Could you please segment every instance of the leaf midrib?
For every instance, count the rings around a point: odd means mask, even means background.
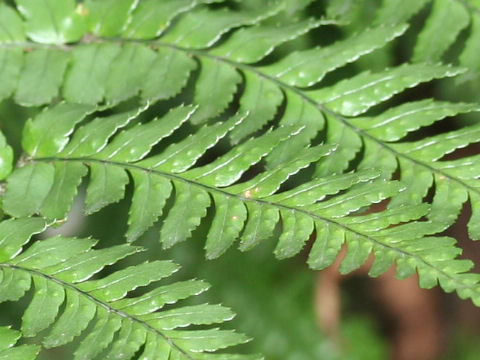
[[[62,161],[71,162],[80,162],[85,164],[96,163],[104,165],[121,167],[123,169],[133,169],[160,176],[176,181],[180,181],[192,186],[200,187],[210,192],[215,192],[221,194],[226,197],[233,197],[245,203],[250,202],[265,206],[269,206],[289,211],[298,212],[317,220],[342,228],[344,230],[366,239],[374,244],[386,249],[391,250],[403,256],[413,258],[419,262],[432,269],[439,274],[461,285],[454,289],[469,288],[480,294],[480,288],[473,286],[467,286],[461,282],[455,277],[438,268],[423,258],[400,248],[384,243],[373,237],[350,227],[348,225],[314,213],[308,210],[257,198],[245,197],[239,194],[231,193],[219,188],[206,184],[182,177],[176,174],[164,172],[160,170],[146,168],[135,164],[83,157],[73,158],[51,157],[33,159],[33,161],[42,162]]]
[[[253,66],[237,62],[224,57],[213,55],[205,50],[198,50],[185,48],[171,43],[165,43],[158,39],[152,40],[122,39],[124,38],[97,38],[92,41],[90,38],[88,42],[97,42],[99,43],[109,41],[119,43],[133,43],[146,44],[173,49],[191,55],[189,56],[205,57],[225,63],[233,67],[254,73],[256,75],[274,83],[281,88],[285,89],[292,92],[314,106],[327,113],[362,137],[366,138],[393,154],[399,158],[403,158],[413,163],[418,166],[428,169],[430,172],[438,174],[450,180],[459,184],[470,191],[480,195],[480,190],[466,183],[460,179],[430,165],[405,154],[397,151],[386,143],[365,131],[355,126],[349,122],[347,118],[331,110],[323,104],[316,101],[298,88],[290,85],[274,77],[260,71]],[[41,44],[30,42],[18,42],[14,43],[0,44],[0,48],[5,47],[22,47],[57,48],[64,51],[69,51],[79,44],[71,45],[61,45],[63,46]]]
[[[460,184],[469,190],[475,192],[480,195],[480,190],[473,187],[467,184],[460,179],[433,167],[423,162],[413,158],[403,153],[397,151],[386,143],[378,139],[372,135],[350,123],[347,118],[331,110],[323,104],[317,102],[299,89],[293,86],[287,84],[276,78],[258,71],[255,67],[245,64],[238,63],[225,58],[215,56],[203,51],[183,49],[183,51],[192,53],[198,56],[204,56],[213,58],[239,68],[250,71],[261,77],[273,82],[279,86],[292,92],[299,96],[322,111],[332,116],[342,123],[345,126],[351,129],[361,137],[367,138],[381,147],[392,153],[397,157],[406,159],[414,163],[419,166],[424,167],[433,173],[437,173],[451,180]],[[164,45],[181,51],[182,49],[172,45]]]
[[[74,291],[87,298],[98,306],[102,307],[109,312],[137,323],[144,327],[149,331],[153,332],[167,341],[172,348],[174,348],[184,355],[188,360],[194,360],[187,351],[183,349],[164,333],[145,322],[120,310],[114,308],[97,298],[87,292],[81,290],[74,285],[42,272],[38,270],[6,263],[0,263],[0,268],[9,268],[13,270],[24,271],[34,276],[38,276],[44,278],[48,281],[51,281],[63,287]]]

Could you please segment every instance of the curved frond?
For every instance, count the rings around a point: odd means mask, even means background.
[[[208,258],[218,257],[239,238],[241,249],[249,249],[279,231],[276,254],[280,259],[298,254],[311,237],[316,237],[307,262],[315,269],[331,265],[344,242],[348,249],[341,271],[348,272],[360,266],[372,252],[377,255],[371,275],[379,275],[395,262],[400,278],[418,271],[422,285],[429,288],[439,282],[443,288],[479,302],[477,276],[465,274],[472,266],[469,261],[455,260],[459,252],[452,239],[429,237],[452,225],[468,198],[474,205],[469,229],[472,238],[480,238],[478,223],[479,171],[477,156],[448,161],[443,156],[479,140],[478,125],[465,126],[451,132],[410,142],[408,135],[445,118],[480,110],[476,104],[443,102],[429,99],[401,104],[382,112],[384,102],[418,84],[460,75],[468,69],[440,64],[437,48],[415,50],[414,62],[374,72],[366,71],[337,81],[325,78],[334,71],[388,44],[407,30],[406,20],[422,7],[423,2],[397,14],[387,1],[378,16],[399,16],[389,24],[379,19],[378,24],[324,47],[313,47],[283,55],[278,45],[332,21],[312,18],[299,23],[296,18],[282,19],[282,2],[265,2],[253,9],[167,1],[162,7],[161,22],[151,22],[148,15],[157,13],[152,2],[122,1],[112,16],[107,16],[107,2],[89,1],[77,5],[73,0],[65,1],[48,16],[29,2],[17,0],[23,16],[8,6],[0,7],[0,16],[12,27],[11,33],[0,33],[1,55],[5,57],[0,94],[13,97],[22,105],[43,105],[60,95],[66,100],[46,109],[25,125],[23,146],[27,154],[23,165],[9,177],[3,206],[8,214],[19,217],[38,213],[50,219],[65,218],[82,179],[89,171],[86,204],[88,214],[122,198],[131,177],[134,187],[127,238],[134,241],[162,216],[161,240],[166,248],[189,237],[205,216],[209,207],[216,208],[205,245]],[[184,94],[187,104],[171,108],[166,114],[152,118],[148,107],[159,100],[169,99],[181,92],[190,82],[192,95]],[[124,112],[111,114],[102,111],[134,96],[142,105]],[[210,149],[224,139],[232,144],[212,161],[206,161]],[[390,198],[388,209],[373,215],[366,211],[370,205]],[[428,42],[435,29],[430,24],[418,41]],[[423,201],[431,187],[435,195],[430,204]],[[287,181],[297,175],[303,179],[294,185]],[[454,21],[460,32],[464,22]],[[451,40],[439,39],[443,47]],[[45,3],[55,5],[59,0],[49,0]],[[173,206],[164,210],[169,198]],[[43,74],[30,69],[44,68]],[[400,182],[394,179],[398,168]]]
[[[34,359],[40,347],[31,345],[24,345],[12,348],[20,336],[28,338],[41,334],[41,345],[47,349],[67,344],[90,328],[89,333],[82,337],[72,359],[93,359],[99,356],[103,359],[130,359],[140,354],[140,359],[158,359],[162,358],[191,359],[217,358],[222,359],[258,359],[258,356],[216,355],[211,352],[249,341],[247,337],[232,331],[204,327],[208,325],[222,323],[235,317],[231,310],[222,306],[205,304],[189,306],[172,305],[179,301],[206,291],[210,286],[201,280],[193,280],[164,284],[142,294],[131,296],[132,291],[170,276],[180,268],[170,261],[155,261],[125,268],[99,278],[91,278],[106,267],[143,249],[136,247],[121,245],[98,250],[92,249],[97,241],[90,239],[63,238],[59,236],[35,242],[23,251],[32,234],[44,231],[45,222],[38,218],[9,219],[0,223],[0,302],[20,300],[28,290],[33,289],[33,295],[22,317],[21,333],[0,327],[0,358],[11,359]]]

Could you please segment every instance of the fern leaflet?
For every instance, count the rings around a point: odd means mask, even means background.
[[[0,359],[5,360],[31,360],[35,359],[39,351],[39,347],[34,345],[26,345],[14,346],[17,342],[21,336],[20,332],[13,330],[8,327],[2,326],[0,329]]]

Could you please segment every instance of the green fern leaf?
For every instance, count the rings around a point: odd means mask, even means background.
[[[40,43],[53,44],[62,44],[79,40],[83,35],[85,31],[85,22],[83,16],[76,11],[74,1],[67,1],[59,2],[55,0],[47,0],[43,3],[26,1],[27,0],[17,0],[16,3],[19,10],[25,18],[25,28],[26,34],[33,40]]]
[[[401,139],[409,133],[431,124],[446,117],[452,117],[458,114],[471,112],[477,110],[478,106],[474,104],[454,103],[435,101],[432,99],[427,99],[414,102],[410,102],[390,109],[379,116],[373,117],[359,117],[349,120],[351,124],[365,130],[369,134],[378,139],[384,141],[396,141]]]
[[[419,1],[384,1],[377,15],[376,24],[383,24],[402,23],[430,4],[428,15],[424,25],[416,41],[412,60],[418,62],[439,62],[448,57],[448,61],[458,62],[468,70],[460,79],[475,89],[477,88],[477,81],[480,75],[480,68],[476,60],[480,35],[480,13],[478,2],[457,0],[451,1],[442,0],[438,1],[425,0]],[[446,54],[456,46],[460,46],[462,50],[458,59],[452,59]],[[460,35],[467,30],[466,41]]]
[[[86,11],[88,11],[89,15],[86,22],[89,30],[94,34],[100,36],[115,36],[121,32],[126,22],[129,21],[131,11],[136,5],[136,0],[122,0],[114,2],[112,1],[95,1],[87,0],[84,4]],[[85,11],[81,6],[80,12]]]
[[[348,63],[353,62],[361,56],[369,53],[376,49],[381,47],[393,39],[403,34],[407,28],[405,24],[394,26],[382,26],[366,30],[361,33],[327,47],[308,50],[301,52],[295,52],[272,65],[262,69],[263,72],[281,80],[289,85],[301,87],[307,87],[318,83],[329,72]],[[248,47],[243,51],[250,51]],[[230,44],[231,39],[226,44]]]
[[[54,110],[49,112],[47,117],[46,115],[37,117],[35,122],[30,121],[26,124],[22,141],[22,145],[29,153],[40,156],[45,156],[45,154],[62,150],[68,141],[68,137],[72,132],[76,124],[82,121],[84,117],[95,109],[94,107],[82,105],[64,103],[56,106]],[[53,119],[49,116],[53,116],[55,121],[59,123],[60,127],[53,129],[50,122]],[[38,139],[40,135],[43,139]]]
[[[42,163],[36,164],[19,169],[12,174],[10,178],[11,182],[8,199],[4,199],[3,205],[10,209],[8,211],[18,217],[28,216],[31,213],[38,212],[49,192],[54,180],[54,168],[51,164]],[[27,208],[24,203],[28,201],[30,203]],[[17,189],[21,192],[16,193]]]
[[[172,30],[163,37],[165,42],[190,48],[205,48],[217,42],[223,34],[233,28],[257,23],[262,20],[276,14],[280,9],[280,2],[274,1],[268,1],[251,11],[238,11],[234,12],[227,9],[217,10],[212,10],[205,8],[194,10],[185,15]]]
[[[125,35],[132,38],[154,38],[161,34],[170,24],[173,18],[178,15],[187,11],[199,3],[214,2],[212,1],[194,1],[182,0],[178,1],[172,0],[167,0],[160,3],[150,0],[139,3],[135,12],[131,17],[131,19],[124,31]]]
[[[388,99],[407,88],[413,87],[422,82],[426,82],[436,78],[443,78],[449,76],[455,76],[462,72],[462,70],[440,65],[405,65],[392,69],[387,69],[383,73],[371,74],[368,72],[361,73],[355,77],[341,81],[334,86],[328,88],[307,92],[307,96],[320,103],[339,114],[347,116],[356,116],[362,114],[372,107]]]
[[[155,261],[129,267],[96,279],[91,279],[96,273],[125,257],[138,252],[141,248],[123,245],[97,250],[92,249],[96,241],[89,239],[63,238],[59,236],[35,242],[28,249],[21,251],[33,234],[44,230],[45,222],[38,218],[22,218],[0,222],[0,301],[18,301],[32,286],[35,291],[22,317],[21,333],[0,327],[0,358],[11,359],[34,359],[39,350],[39,346],[31,345],[13,346],[20,336],[33,337],[42,332],[42,346],[46,348],[57,347],[71,342],[93,324],[93,329],[80,342],[73,359],[91,359],[103,353],[106,359],[130,359],[143,347],[143,358],[148,358],[154,352],[156,358],[172,356],[179,359],[198,359],[199,353],[208,353],[248,341],[247,337],[228,330],[191,328],[195,325],[208,325],[222,323],[235,317],[230,309],[217,305],[201,305],[177,307],[161,310],[164,306],[200,293],[208,289],[209,285],[201,281],[195,280],[163,285],[141,295],[125,297],[132,291],[170,276],[180,268],[170,261]],[[255,355],[238,358],[259,359]]]
[[[454,42],[461,30],[468,26],[469,22],[469,14],[465,6],[461,3],[457,1],[447,1],[442,0],[432,2],[432,11],[422,31],[419,35],[414,51],[413,57],[413,61],[426,61],[433,62],[440,61],[443,54]],[[448,29],[448,31],[443,30]]]
[[[196,87],[194,103],[200,105],[199,112],[198,110],[192,119],[193,124],[200,124],[206,122],[207,119],[220,115],[227,107],[233,99],[237,86],[241,81],[241,75],[232,67],[209,58],[202,60],[202,67]],[[203,89],[209,89],[208,93],[201,90]]]
[[[15,100],[20,104],[26,106],[33,106],[48,103],[58,96],[58,89],[63,81],[63,77],[70,57],[63,51],[40,49],[24,56],[24,61],[25,71],[21,71],[15,95]],[[36,71],[40,68],[44,70],[41,72]]]
[[[5,360],[35,360],[39,351],[39,346],[31,345],[26,345],[14,346],[21,336],[20,332],[13,330],[8,327],[1,326],[0,329],[0,359]]]
[[[6,84],[0,84],[0,94],[17,98],[23,93],[13,83],[32,72],[30,62],[47,54],[69,63],[65,70],[60,65],[49,71],[45,92],[28,100],[33,104],[47,104],[57,92],[69,101],[51,106],[27,123],[24,133],[25,162],[8,178],[3,207],[8,214],[19,217],[39,214],[53,220],[65,217],[87,168],[90,172],[85,208],[88,214],[122,198],[131,175],[134,185],[127,238],[134,241],[163,215],[160,235],[165,248],[188,238],[213,205],[214,211],[206,242],[207,258],[218,257],[239,238],[241,249],[249,249],[279,231],[276,255],[281,258],[296,255],[310,238],[316,237],[307,262],[316,269],[331,265],[344,242],[348,250],[340,271],[347,272],[359,267],[372,252],[377,256],[371,274],[378,275],[395,263],[399,278],[419,272],[421,285],[429,287],[437,282],[448,291],[455,290],[479,303],[477,277],[466,274],[472,264],[455,259],[459,252],[451,239],[439,238],[439,246],[431,251],[432,236],[452,224],[466,201],[470,198],[473,210],[469,227],[472,238],[480,238],[478,223],[478,175],[477,156],[443,162],[443,156],[479,140],[478,125],[466,126],[454,131],[409,142],[406,137],[414,131],[456,114],[478,111],[478,105],[427,100],[405,103],[382,112],[385,101],[423,82],[458,76],[469,69],[438,63],[465,24],[462,14],[438,47],[424,48],[440,17],[432,15],[417,45],[417,60],[432,61],[436,64],[408,63],[372,73],[367,71],[337,81],[332,72],[402,36],[408,26],[403,23],[426,4],[422,1],[394,17],[396,2],[382,6],[375,26],[321,48],[310,48],[284,55],[278,45],[331,21],[315,19],[297,22],[294,17],[282,21],[287,5],[273,1],[253,7],[208,6],[203,2],[168,2],[154,9],[151,2],[122,1],[116,9],[115,23],[110,16],[103,16],[110,2],[89,1],[75,6],[74,0],[65,2],[46,19],[44,9],[36,11],[33,4],[23,10],[27,35],[20,30],[21,18],[13,9],[3,5],[0,16],[16,30],[12,36],[1,32],[1,48],[5,61]],[[169,99],[182,91],[181,100],[193,104],[174,107],[165,115],[152,118],[154,101]],[[391,198],[388,209],[377,215],[367,213],[368,206]],[[159,22],[153,25],[146,14],[164,10]],[[104,323],[113,332],[121,325],[105,316]],[[219,141],[219,155],[212,161],[205,160]],[[423,199],[434,184],[432,204],[424,204]],[[20,72],[13,60],[21,57],[27,65]],[[179,229],[179,214],[185,214],[187,225]],[[249,36],[258,36],[262,41],[244,44]],[[31,34],[41,26],[45,32],[42,38]],[[289,181],[297,173],[302,180],[293,185]],[[170,199],[173,206],[164,214],[164,204]],[[57,25],[60,20],[71,25],[66,28]],[[400,182],[393,179],[398,167]],[[31,45],[31,52],[18,52]],[[89,62],[93,55],[103,59]],[[393,25],[382,25],[388,19]]]
[[[216,48],[211,52],[215,55],[225,57],[240,63],[254,63],[260,61],[268,55],[279,45],[283,43],[296,38],[314,28],[320,26],[323,22],[313,19],[309,19],[304,21],[287,25],[279,32],[279,25],[273,26],[262,26],[244,27],[235,32],[231,39],[223,45]]]

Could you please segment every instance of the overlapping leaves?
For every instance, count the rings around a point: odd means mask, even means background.
[[[25,20],[25,34],[15,10],[4,6],[0,15],[12,24],[13,34],[2,34],[2,56],[6,58],[3,73],[9,75],[0,92],[26,105],[42,105],[61,94],[68,102],[53,106],[27,123],[23,139],[28,162],[10,177],[3,206],[11,216],[25,216],[38,213],[52,219],[66,216],[81,179],[90,171],[86,205],[89,213],[122,198],[130,174],[135,186],[129,218],[128,240],[135,240],[162,215],[161,239],[166,247],[188,238],[212,205],[216,211],[205,243],[208,258],[219,256],[239,237],[241,249],[249,249],[276,232],[280,233],[276,254],[280,258],[296,255],[313,234],[316,238],[308,259],[311,266],[320,269],[332,263],[344,241],[349,249],[341,270],[347,273],[361,265],[372,251],[377,257],[370,274],[379,275],[395,262],[400,277],[419,271],[421,284],[428,288],[439,282],[444,288],[478,300],[477,277],[463,274],[472,264],[454,259],[459,254],[451,239],[425,237],[445,229],[454,222],[463,204],[470,198],[473,211],[469,227],[472,238],[479,238],[478,179],[480,169],[475,156],[453,161],[440,161],[445,154],[479,141],[478,124],[413,142],[401,142],[409,133],[450,116],[478,110],[477,105],[423,100],[404,104],[372,116],[369,110],[407,89],[431,80],[459,75],[466,69],[438,64],[406,64],[375,73],[367,71],[326,86],[321,81],[329,73],[390,42],[405,31],[408,14],[389,25],[378,25],[325,47],[300,50],[270,62],[268,56],[280,44],[323,24],[322,20],[275,22],[283,4],[272,1],[247,10],[202,6],[191,8],[181,1],[167,1],[157,8],[154,2],[121,1],[114,17],[105,16],[109,2],[89,1],[78,5],[66,0],[48,16],[29,2],[19,1]],[[151,103],[177,95],[195,72],[192,105],[176,107],[162,117],[138,121],[133,119]],[[143,104],[133,111],[106,116],[96,113],[98,106],[110,107],[136,95]],[[197,166],[197,161],[223,137],[233,146],[212,162]],[[171,145],[169,135],[187,123],[196,126],[190,135]],[[388,210],[376,214],[361,213],[368,205],[392,197]],[[307,180],[289,187],[283,183],[306,167],[314,174]],[[262,168],[248,182],[242,178],[254,164]],[[422,202],[431,186],[436,185],[431,205]],[[235,107],[238,114],[230,118],[218,116]],[[398,167],[401,183],[390,181]],[[150,15],[162,13],[162,21],[152,22]],[[41,64],[45,70],[42,76],[31,70]],[[57,27],[59,19],[66,20],[67,28]],[[381,11],[384,17],[393,12],[388,6]],[[165,212],[166,200],[173,199],[173,205]],[[43,88],[33,93],[34,83]]]
[[[28,290],[33,289],[33,295],[22,317],[21,336],[30,338],[40,334],[43,348],[53,348],[69,343],[81,335],[81,339],[72,359],[172,359],[255,359],[259,357],[222,354],[217,356],[211,352],[242,343],[248,340],[245,336],[231,331],[205,327],[204,325],[218,324],[232,319],[234,315],[230,309],[217,305],[204,304],[189,306],[176,306],[177,302],[206,291],[209,285],[199,279],[160,285],[142,294],[133,296],[132,291],[170,276],[180,268],[170,261],[155,261],[125,268],[101,277],[92,277],[107,266],[141,250],[137,247],[122,245],[97,250],[93,249],[96,241],[91,239],[64,238],[59,236],[35,242],[25,250],[21,250],[28,242],[32,234],[43,231],[46,222],[38,218],[9,219],[0,223],[0,302],[20,300]],[[0,359],[34,359],[39,350],[38,346],[26,345],[12,347],[20,337],[20,332],[0,327]]]
[[[423,237],[429,227],[436,226],[431,222],[416,222],[395,226],[425,216],[431,208],[425,204],[400,206],[378,213],[359,216],[356,211],[406,190],[402,183],[383,181],[380,171],[372,170],[317,177],[289,190],[278,192],[282,184],[292,175],[314,163],[321,167],[337,149],[323,145],[307,148],[294,159],[272,169],[266,169],[250,180],[238,183],[238,179],[250,168],[285,142],[300,135],[304,129],[292,126],[280,127],[236,146],[205,166],[195,166],[197,158],[244,121],[244,117],[237,115],[226,121],[204,126],[177,143],[171,144],[158,154],[152,154],[151,149],[195,115],[195,107],[182,105],[151,121],[137,122],[118,132],[134,120],[140,110],[101,117],[95,117],[78,128],[69,141],[67,135],[92,109],[89,105],[60,104],[44,111],[25,126],[24,147],[32,157],[9,178],[3,207],[12,216],[21,217],[38,213],[50,219],[61,219],[67,214],[82,178],[90,171],[86,200],[86,211],[92,212],[123,197],[130,175],[135,186],[129,216],[128,240],[135,240],[163,214],[168,198],[174,200],[161,223],[160,238],[166,248],[187,239],[206,214],[209,207],[214,205],[215,213],[205,244],[207,257],[214,258],[220,255],[239,237],[242,250],[250,249],[275,233],[277,225],[281,224],[280,234],[275,253],[280,259],[298,254],[314,232],[316,237],[308,262],[314,268],[323,268],[333,262],[342,244],[346,242],[349,250],[341,268],[344,273],[361,266],[371,252],[375,252],[376,260],[371,270],[373,276],[382,274],[396,261],[398,276],[409,276],[416,270],[420,272],[422,286],[431,287],[439,281],[448,290],[457,289],[464,296],[476,296],[476,279],[461,273],[471,265],[468,261],[453,260],[459,254],[453,240]],[[58,132],[48,125],[54,117],[67,126]]]
[[[451,1],[445,0],[433,1],[427,0],[406,2],[394,0],[395,1],[384,2],[377,18],[377,23],[396,23],[406,21],[423,9],[428,9],[428,16],[415,44],[412,60],[416,62],[437,62],[443,60],[448,50],[458,41],[462,31],[468,30],[468,37],[458,59],[460,64],[468,68],[469,77],[478,77],[479,71],[479,65],[475,58],[477,53],[480,33],[480,9],[480,3],[475,0],[457,0]]]
[[[14,346],[17,342],[21,336],[20,332],[13,330],[8,327],[2,326],[0,329],[0,359],[11,360],[31,360],[35,359],[39,351],[39,347],[34,345],[26,345]]]

